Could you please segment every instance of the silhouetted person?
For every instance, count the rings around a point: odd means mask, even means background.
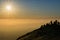
[[[53,24],[51,20],[50,22],[52,24]]]
[[[54,24],[57,24],[58,22],[59,21],[55,20]]]

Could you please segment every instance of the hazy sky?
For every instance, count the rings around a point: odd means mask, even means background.
[[[1,11],[3,7],[2,6],[3,4],[4,6],[6,2],[6,4],[10,3],[12,6],[13,7],[12,10],[14,9],[15,10],[10,13],[14,14],[15,12],[15,16],[18,17],[23,18],[21,17],[25,18],[23,17],[30,18],[37,18],[43,16],[60,16],[60,0],[0,0],[0,14],[2,14]]]

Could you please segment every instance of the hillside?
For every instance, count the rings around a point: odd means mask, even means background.
[[[59,23],[56,19],[53,23],[51,20],[51,22],[43,25],[42,24],[40,28],[26,34],[22,36],[17,38],[17,40],[60,40],[60,21]]]

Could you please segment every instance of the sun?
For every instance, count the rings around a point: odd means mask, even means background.
[[[8,11],[12,9],[11,5],[7,5],[6,7],[6,11],[7,9]]]

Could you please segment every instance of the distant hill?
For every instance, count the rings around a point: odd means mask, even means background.
[[[27,33],[27,34],[17,38],[17,40],[60,40],[60,21],[59,23],[56,19],[53,23],[51,20],[51,22],[44,25],[41,25],[41,28],[35,30],[29,33]]]

